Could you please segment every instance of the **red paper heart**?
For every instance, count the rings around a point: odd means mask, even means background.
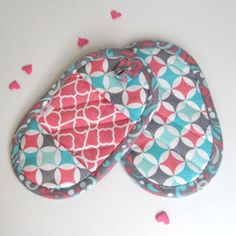
[[[32,64],[30,64],[28,65],[22,66],[21,70],[22,68],[22,72],[23,71],[30,75],[32,72]]]
[[[9,89],[12,90],[19,90],[20,88],[20,84],[15,80],[9,84]]]
[[[80,46],[81,48],[88,44],[89,42],[89,40],[85,38],[78,38],[77,44],[79,48]]]
[[[165,211],[161,211],[163,212],[158,213],[155,218],[156,218],[157,222],[163,222],[165,224],[169,224],[169,218],[166,212]]]
[[[112,10],[111,12],[111,16],[113,20],[114,20],[121,17],[122,15],[123,14],[115,10]]]

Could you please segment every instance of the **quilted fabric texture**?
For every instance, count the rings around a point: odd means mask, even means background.
[[[31,191],[42,196],[50,198],[66,198],[83,192],[89,189],[111,170],[114,165],[121,160],[128,174],[141,186],[148,191],[161,196],[178,197],[198,191],[213,177],[217,170],[221,160],[222,140],[220,128],[216,113],[205,80],[197,63],[182,49],[173,44],[160,41],[141,41],[133,44],[124,49],[107,49],[92,53],[80,59],[69,68],[51,88],[47,94],[36,104],[32,108],[21,123],[12,140],[12,162],[14,170],[20,181]]]

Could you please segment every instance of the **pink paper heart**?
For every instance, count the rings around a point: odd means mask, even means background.
[[[157,222],[163,222],[165,224],[169,224],[169,218],[166,212],[165,211],[161,211],[163,212],[158,213],[155,218],[156,218]]]
[[[111,16],[113,20],[120,18],[122,15],[123,14],[115,10],[112,10],[111,12]]]
[[[89,43],[89,40],[85,38],[78,38],[78,39],[77,43],[78,47],[82,48],[83,47]]]
[[[21,70],[22,68],[22,72],[23,71],[30,75],[32,72],[32,64],[30,64],[28,65],[22,66]]]
[[[9,84],[9,89],[12,90],[19,90],[20,88],[20,84],[15,80]]]

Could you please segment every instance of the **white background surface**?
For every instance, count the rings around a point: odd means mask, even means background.
[[[232,236],[236,235],[236,156],[235,152],[236,142],[236,77],[235,73],[236,63],[236,0],[230,0],[180,0],[176,1],[166,0],[157,1],[145,0],[128,1],[122,0],[71,0],[49,1],[23,0],[19,1],[7,0],[0,0],[0,159],[0,236],[7,236],[23,235],[28,236],[66,235],[75,236],[145,236],[172,235],[176,236],[223,235]],[[32,193],[22,186],[15,176],[11,168],[9,151],[11,137],[20,120],[32,105],[48,90],[50,86],[57,78],[74,60],[91,51],[109,47],[121,47],[137,39],[160,39],[171,41],[184,48],[195,58],[200,65],[207,79],[217,110],[223,131],[224,143],[224,153],[222,165],[217,175],[208,187],[201,192],[186,198],[178,199],[168,199],[155,196],[148,193],[132,182],[119,164],[100,182],[91,190],[81,196],[66,200],[56,201],[45,199]],[[166,210],[170,218],[170,225],[158,224],[154,218],[155,214],[161,210]],[[82,50],[77,47],[76,42],[78,36],[90,38],[90,44]],[[17,91],[8,91],[8,84],[16,78],[23,88]],[[21,70],[21,65],[33,63],[33,75],[27,76]],[[116,21],[111,21],[110,12],[113,8],[123,13],[123,17]]]

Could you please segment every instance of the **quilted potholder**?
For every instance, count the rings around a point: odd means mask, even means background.
[[[221,131],[215,108],[205,79],[197,63],[186,51],[171,43],[160,41],[142,41],[131,44],[128,48],[148,64],[155,75],[158,84],[159,96],[156,111],[150,123],[131,148],[130,152],[126,154],[122,161],[128,174],[142,187],[149,192],[162,196],[175,197],[184,196],[195,192],[201,189],[210,181],[217,171],[221,160],[223,145]]]
[[[50,198],[65,198],[82,192],[89,189],[108,172],[124,155],[149,122],[157,103],[158,96],[157,85],[154,79],[155,75],[152,71],[147,69],[147,64],[138,58],[134,52],[120,49],[106,49],[85,56],[72,65],[51,88],[47,94],[34,106],[22,121],[12,140],[12,162],[14,170],[20,181],[30,190],[37,194]]]

